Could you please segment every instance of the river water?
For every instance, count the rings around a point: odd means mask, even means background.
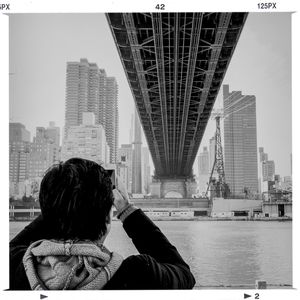
[[[254,285],[255,280],[266,280],[269,285],[292,285],[292,222],[228,221],[158,221],[155,222],[162,231],[176,247],[182,256],[189,265],[196,279],[196,287],[216,287],[220,286],[229,287]],[[138,253],[133,244],[124,231],[121,222],[114,221],[109,235],[106,241],[106,246],[111,250],[115,250],[125,257]],[[28,222],[10,222],[10,238],[14,237]]]

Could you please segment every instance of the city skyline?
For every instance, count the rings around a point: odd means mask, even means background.
[[[134,102],[107,24],[104,14],[86,15],[67,15],[47,14],[45,15],[14,15],[10,16],[10,80],[11,97],[10,102],[10,121],[23,123],[29,131],[33,132],[36,126],[45,126],[49,120],[55,121],[58,126],[62,128],[64,116],[65,77],[63,73],[67,61],[78,60],[82,57],[86,57],[91,61],[97,63],[100,68],[106,69],[109,76],[115,76],[120,84],[119,88],[120,120],[120,138],[119,145],[128,143],[130,123],[129,115],[133,112]],[[273,158],[279,173],[283,175],[290,174],[289,164],[291,149],[291,125],[290,52],[290,13],[263,15],[256,13],[250,13],[223,83],[229,83],[233,90],[242,90],[247,94],[254,94],[257,98],[257,109],[258,147],[264,147]],[[198,152],[204,146],[208,146],[208,139],[213,135],[215,128],[215,122],[210,120]],[[261,29],[274,28],[266,38]],[[220,106],[221,93],[219,93],[215,106]],[[29,34],[27,39],[22,38],[24,29]],[[278,45],[278,35],[285,40]],[[53,43],[60,46],[51,51]],[[282,71],[278,73],[274,71],[275,66]],[[275,118],[285,122],[271,122]],[[41,31],[37,23],[43,27],[43,37]],[[34,41],[33,45],[28,43],[28,39]],[[76,40],[71,33],[76,31]],[[95,47],[88,47],[92,41]],[[103,39],[107,45],[103,48]],[[45,76],[40,76],[41,70]],[[32,111],[39,112],[32,115]],[[288,101],[279,101],[286,98]],[[48,119],[44,118],[47,112]],[[36,44],[39,39],[40,43]]]

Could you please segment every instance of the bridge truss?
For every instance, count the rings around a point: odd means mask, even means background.
[[[157,178],[192,178],[192,167],[218,92],[247,17],[247,13],[110,13],[106,15],[129,83],[131,88],[155,167],[155,174]]]

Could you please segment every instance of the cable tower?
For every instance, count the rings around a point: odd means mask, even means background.
[[[225,175],[223,155],[223,150],[221,140],[221,136],[220,123],[221,113],[216,113],[215,119],[216,121],[215,144],[215,152],[214,163],[211,172],[207,189],[205,195],[207,196],[209,190],[210,190],[211,198],[214,197],[221,197],[225,198],[229,196],[230,191],[228,185],[226,184]],[[217,179],[213,177],[213,175],[216,171],[217,175]]]

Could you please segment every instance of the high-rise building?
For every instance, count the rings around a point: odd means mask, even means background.
[[[135,111],[134,141],[133,144],[133,172],[132,177],[133,175],[132,182],[132,193],[141,194],[142,192],[142,171],[141,150],[142,146],[141,131],[141,126],[137,111]]]
[[[211,173],[214,163],[215,157],[215,138],[214,135],[211,139],[210,137],[209,144],[209,173]]]
[[[259,147],[259,162],[267,161],[268,159],[268,154],[264,152],[264,148],[263,147]]]
[[[118,149],[118,153],[117,162],[123,165],[127,168],[127,174],[126,179],[127,177],[127,182],[125,182],[125,186],[127,189],[128,193],[132,193],[132,180],[133,156],[133,151],[132,144],[123,144],[122,143],[121,148]]]
[[[205,194],[205,193],[207,189],[207,183],[209,182],[210,170],[210,164],[209,153],[207,147],[203,147],[203,152],[201,152],[198,158],[198,164],[199,192],[201,194]]]
[[[275,162],[272,160],[268,160],[268,154],[264,152],[264,148],[263,147],[259,147],[258,164],[258,187],[259,193],[263,193],[262,186],[265,184],[262,182],[269,181],[276,181],[275,178]]]
[[[105,109],[106,101],[106,81],[107,75],[105,70],[103,69],[99,69],[99,101],[98,110],[95,114],[96,120],[96,124],[101,124],[103,127],[105,131],[106,129],[106,107]]]
[[[274,161],[270,161],[269,160],[262,162],[262,169],[263,181],[272,181],[274,180],[275,170],[275,165]]]
[[[24,125],[20,123],[10,123],[9,126],[9,173],[10,191],[10,195],[17,195],[21,194],[20,188],[20,184],[24,183],[24,181],[28,179],[28,167],[30,148],[30,132],[26,129]]]
[[[256,100],[254,95],[242,95],[241,91],[234,91],[230,93],[228,85],[223,85],[224,111],[224,143],[225,171],[226,181],[230,189],[232,195],[244,195],[246,191],[255,194],[258,190],[258,177],[257,146],[256,117]]]
[[[84,112],[83,115],[82,125],[69,127],[67,136],[64,140],[62,148],[62,161],[65,161],[73,157],[77,157],[86,159],[94,161],[102,165],[110,162],[106,160],[109,156],[107,153],[109,148],[106,140],[106,136],[102,125],[98,124],[97,126],[95,123],[95,118],[93,113]]]
[[[119,124],[118,113],[118,88],[116,80],[114,77],[107,77],[105,70],[98,68],[97,64],[93,63],[89,63],[87,59],[80,59],[80,62],[67,62],[66,89],[65,131],[65,137],[66,139],[70,126],[78,126],[82,124],[84,112],[92,112],[95,116],[95,125],[102,125],[105,131],[107,142],[110,148],[110,163],[116,163],[118,140],[118,128]]]
[[[117,176],[117,184],[121,183],[125,187],[127,188],[129,179],[129,172],[128,168],[125,164],[121,163],[117,163],[116,165],[116,169],[115,169]],[[127,192],[129,192],[128,189]]]
[[[27,130],[26,129],[24,125],[20,123],[9,123],[9,142],[30,142],[30,132]]]
[[[105,128],[108,145],[110,146],[110,162],[115,163],[117,158],[118,140],[119,125],[118,112],[118,88],[116,80],[114,77],[106,77],[106,88],[105,111]]]
[[[33,180],[42,177],[47,169],[52,165],[59,162],[59,144],[60,132],[59,128],[55,126],[54,122],[50,122],[49,126],[48,128],[40,127],[36,127],[36,135],[33,139],[33,141],[30,146],[29,165],[29,179]]]
[[[261,195],[262,191],[263,183],[263,173],[262,166],[263,162],[267,161],[268,159],[268,154],[264,152],[264,148],[263,147],[259,147],[258,160],[258,191]]]
[[[130,125],[131,124],[130,128],[129,139],[129,143],[131,143],[131,145],[134,141],[134,114],[131,114],[131,121]]]
[[[200,174],[208,174],[209,172],[209,153],[207,147],[203,147],[203,152],[201,152],[198,159],[199,173]]]
[[[60,160],[60,128],[56,126],[55,127],[55,122],[51,121],[45,131],[45,136],[48,141],[53,144],[53,156],[54,154],[53,161],[54,163],[58,163]]]

